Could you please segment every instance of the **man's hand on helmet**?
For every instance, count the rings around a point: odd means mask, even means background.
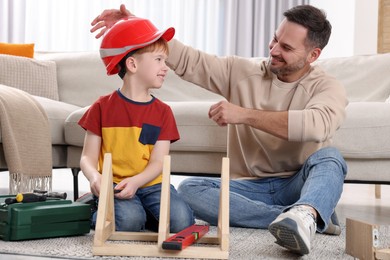
[[[123,3],[122,5],[121,3],[119,11],[118,9],[109,9],[105,10],[92,21],[91,24],[93,26],[90,31],[92,33],[100,29],[101,29],[99,33],[95,36],[95,38],[99,38],[110,28],[116,23],[121,20],[127,18],[131,16],[135,16],[129,10],[128,11]]]

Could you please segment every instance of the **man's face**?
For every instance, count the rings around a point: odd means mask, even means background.
[[[290,22],[284,19],[276,31],[273,39],[269,45],[270,50],[269,65],[271,71],[281,80],[287,82],[292,82],[297,80],[303,76],[310,68],[310,58],[311,52],[305,44],[307,33],[307,29],[304,27],[298,24]]]

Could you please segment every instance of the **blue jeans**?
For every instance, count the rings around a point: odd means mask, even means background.
[[[158,231],[158,226],[160,211],[161,187],[161,183],[147,187],[138,189],[135,196],[131,199],[126,200],[114,198],[115,223],[116,231],[136,232],[146,230]],[[195,223],[193,211],[189,206],[178,194],[173,185],[170,185],[170,233],[176,233]],[[96,226],[97,215],[96,211],[92,216],[92,226]],[[96,198],[96,203],[98,203],[98,198]]]
[[[316,209],[318,213],[317,222],[317,228],[319,232],[323,232],[327,228],[328,224],[342,193],[343,185],[347,170],[346,164],[343,158],[337,149],[328,147],[319,150],[310,156],[299,171],[294,175],[288,178],[239,179],[230,181],[230,226],[253,228],[268,228],[269,224],[280,214],[284,211],[293,206],[303,204],[309,205]],[[208,222],[212,225],[217,225],[219,202],[220,182],[220,178],[195,178],[187,178],[180,184],[178,191],[181,196],[191,207],[194,211],[196,217]]]

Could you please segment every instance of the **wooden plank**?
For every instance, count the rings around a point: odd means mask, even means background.
[[[126,244],[110,244],[105,245],[104,247],[93,247],[93,255],[116,256],[134,256],[157,257],[168,257],[185,258],[208,259],[228,259],[228,251],[223,251],[218,247],[208,247],[190,246],[185,249],[181,251],[173,250],[165,250],[161,249],[155,245]]]
[[[113,232],[115,232],[115,221],[113,199],[114,199],[112,183],[112,161],[111,154],[105,154],[104,158],[101,183],[102,182],[100,193],[100,197],[98,205],[99,214],[97,216],[97,220],[95,230],[94,242],[94,246],[103,245],[106,240],[110,237]]]
[[[160,204],[160,210],[158,240],[158,247],[161,248],[164,241],[168,238],[170,231],[170,194],[170,183],[171,161],[171,157],[165,155],[163,165],[163,171],[162,184]]]
[[[130,241],[157,241],[158,237],[158,233],[144,232],[129,232],[117,231],[113,233],[110,235],[109,240],[113,240]]]
[[[379,260],[390,260],[390,249],[380,249],[375,252],[375,258]]]
[[[356,258],[360,259],[371,260],[375,260],[374,251],[374,247],[376,247],[378,243],[378,226],[356,220],[354,220],[347,218],[346,221],[346,253]]]
[[[229,158],[224,157],[222,162],[221,177],[220,201],[219,209],[218,222],[218,236],[220,239],[219,243],[222,251],[228,251],[229,247],[229,220],[230,222],[229,215],[229,186],[230,182],[229,163]]]

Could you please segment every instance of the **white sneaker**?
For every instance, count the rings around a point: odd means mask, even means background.
[[[310,209],[306,206],[295,206],[288,211],[279,215],[269,226],[269,230],[273,236],[277,239],[276,243],[290,250],[291,251],[301,255],[308,254],[310,250],[311,246],[311,242],[314,237],[316,230],[316,223],[315,218],[313,214]]]

